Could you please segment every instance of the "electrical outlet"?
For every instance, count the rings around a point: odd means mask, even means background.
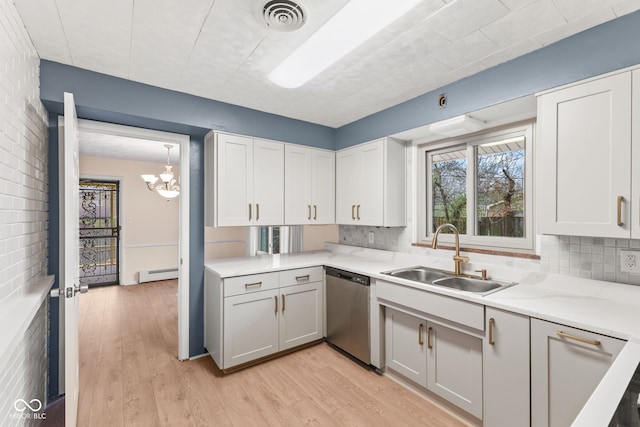
[[[373,244],[375,241],[375,237],[374,232],[369,232],[368,235],[368,240],[369,244]]]
[[[640,273],[640,251],[631,251],[621,250],[620,255],[621,271],[624,272]]]

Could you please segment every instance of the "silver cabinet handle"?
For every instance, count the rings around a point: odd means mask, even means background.
[[[301,276],[297,276],[295,277],[296,281],[308,280],[310,279],[310,275],[306,274],[308,275]]]

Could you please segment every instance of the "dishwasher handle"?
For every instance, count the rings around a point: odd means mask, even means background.
[[[346,271],[328,267],[326,269],[326,275],[338,278],[344,280],[357,283],[366,286],[370,286],[370,277]]]

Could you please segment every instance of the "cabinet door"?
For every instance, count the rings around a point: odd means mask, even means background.
[[[539,189],[538,216],[540,233],[547,234],[630,238],[631,134],[631,73],[622,73],[542,95],[538,102],[538,143]]]
[[[361,146],[361,172],[359,177],[362,181],[357,200],[356,216],[357,218],[356,224],[361,225],[383,226],[384,222],[383,198],[384,178],[384,146],[383,139]]]
[[[630,223],[632,232],[631,237],[634,239],[640,239],[640,150],[636,148],[632,150],[632,190],[633,194],[631,202],[632,212]],[[640,70],[634,70],[632,76],[633,81],[632,102],[632,147],[640,147]]]
[[[337,152],[336,157],[336,223],[341,224],[357,224],[356,215],[356,206],[358,202],[360,190],[359,186],[361,177],[361,153],[358,147]]]
[[[308,224],[312,222],[313,209],[312,202],[312,152],[310,149],[293,145],[286,145],[285,150],[285,225],[291,225]]]
[[[335,153],[321,150],[312,150],[312,197],[312,212],[313,224],[331,224],[335,223],[335,203],[336,199],[335,186]]]
[[[315,282],[302,285],[298,285],[280,289],[281,302],[280,306],[281,314],[279,329],[280,330],[279,349],[281,351],[323,338],[323,311],[322,282]]]
[[[423,387],[427,388],[427,364],[426,353],[427,349],[426,336],[426,320],[386,307],[385,312],[385,359],[386,366]]]
[[[224,298],[224,369],[260,358],[278,352],[279,290],[271,290]]]
[[[284,144],[270,141],[254,139],[253,190],[254,212],[252,212],[253,218],[253,223],[257,225],[282,225],[284,222]]]
[[[564,427],[570,425],[578,414],[624,345],[625,341],[537,319],[531,319],[531,414],[532,426]],[[594,340],[589,344],[580,340]],[[558,332],[570,335],[563,337]]]
[[[253,201],[253,143],[251,138],[220,133],[217,137],[217,181],[216,185],[217,197],[215,209],[217,209],[217,226],[237,226],[250,225],[249,212],[249,206]]]
[[[478,418],[482,419],[482,339],[435,323],[429,323],[427,327],[427,388],[447,400]]]
[[[484,408],[483,417],[484,425],[494,427],[505,427],[520,426],[525,427],[530,425],[530,322],[529,317],[486,307],[486,326],[487,336],[483,342],[483,386]]]

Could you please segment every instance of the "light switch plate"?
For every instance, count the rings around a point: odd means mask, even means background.
[[[374,232],[369,232],[368,235],[368,240],[369,244],[373,244],[375,241],[375,237]]]
[[[640,273],[640,251],[620,250],[620,263],[621,271],[624,272]]]

